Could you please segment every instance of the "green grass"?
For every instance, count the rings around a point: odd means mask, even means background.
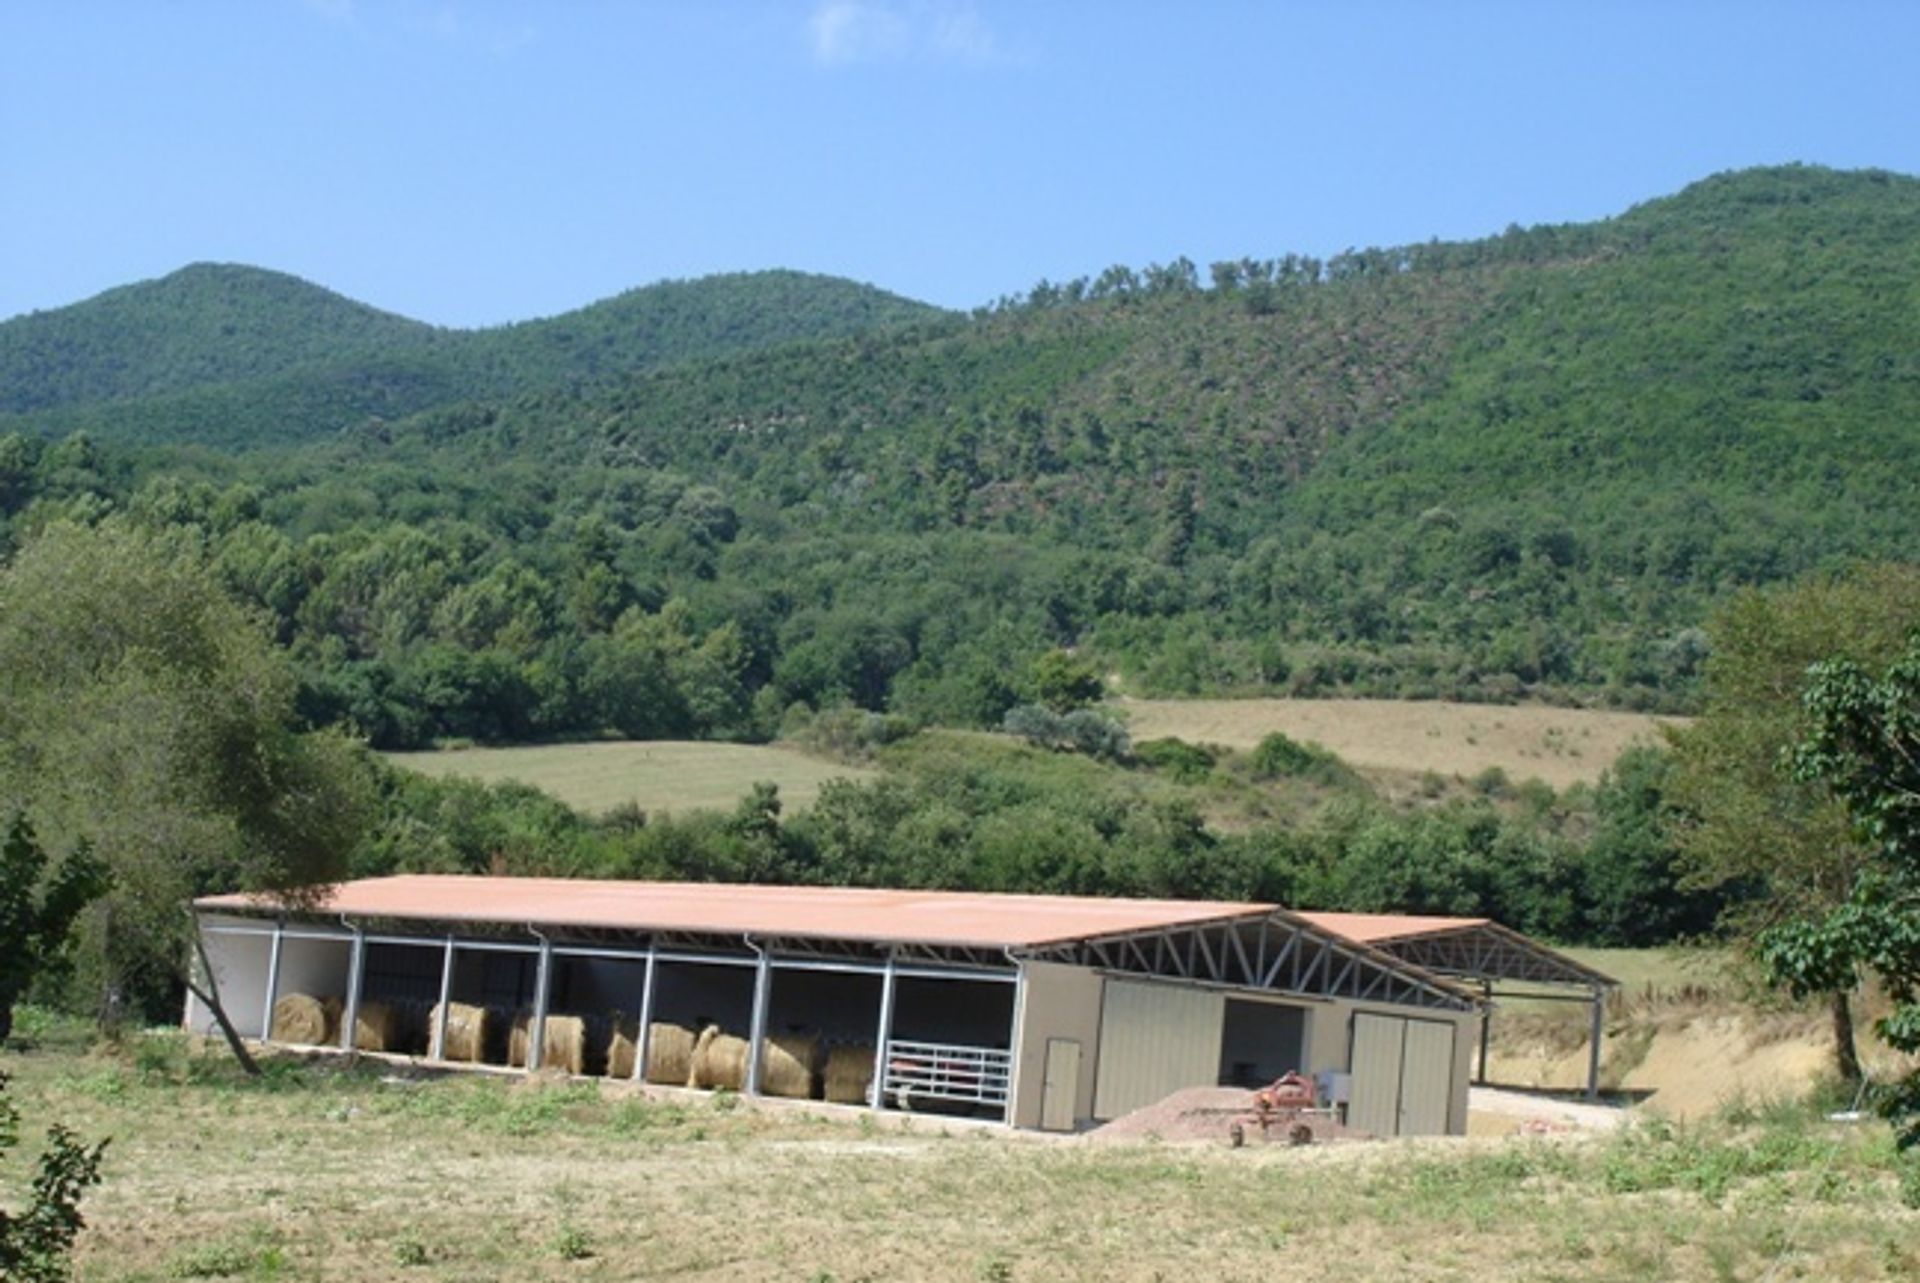
[[[224,1060],[169,1036],[110,1055],[65,1049],[0,1053],[32,1140],[57,1118],[87,1137],[111,1135],[104,1185],[88,1199],[77,1277],[107,1283],[183,1278],[501,1280],[676,1278],[1009,1280],[1274,1277],[1275,1261],[1301,1277],[1595,1280],[1794,1277],[1839,1281],[1908,1278],[1920,1267],[1920,1220],[1903,1202],[1904,1167],[1884,1126],[1829,1126],[1810,1110],[1778,1110],[1684,1128],[1653,1124],[1614,1137],[1429,1141],[1288,1149],[1038,1142],[970,1131],[945,1134],[929,1119],[905,1131],[700,1101],[647,1102],[623,1086],[508,1082],[469,1076],[397,1081],[388,1067],[276,1060],[266,1083],[246,1082]],[[0,1172],[9,1206],[20,1172]]]
[[[622,741],[502,748],[477,748],[386,754],[393,764],[430,775],[470,777],[491,783],[512,780],[540,788],[581,811],[598,814],[629,803],[650,813],[729,809],[759,781],[778,784],[782,801],[790,809],[804,808],[816,799],[823,784],[835,778],[869,779],[873,771],[811,757],[790,748],[706,742]]]

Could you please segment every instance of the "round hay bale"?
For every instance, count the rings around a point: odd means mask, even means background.
[[[694,1057],[694,1086],[705,1089],[723,1089],[737,1092],[745,1089],[750,1047],[747,1039],[723,1033],[714,1026],[711,1039],[704,1032]]]
[[[353,1048],[360,1051],[383,1052],[395,1046],[397,1025],[395,1011],[387,1004],[362,1000],[357,1012],[353,1040]]]
[[[656,1084],[683,1086],[690,1084],[696,1037],[691,1029],[673,1023],[653,1022],[649,1028],[645,1081]]]
[[[476,1063],[482,1060],[486,1043],[488,1012],[486,1008],[454,1002],[448,1004],[442,1058],[446,1061]],[[437,1003],[429,1013],[430,1029],[438,1025],[441,1011]]]
[[[829,1102],[853,1104],[868,1103],[874,1070],[875,1054],[874,1047],[862,1045],[843,1045],[832,1048],[827,1057],[824,1072],[824,1098]]]
[[[702,1029],[690,1050],[688,1058],[688,1074],[684,1085],[690,1088],[702,1088],[709,1086],[703,1079],[706,1055],[713,1041],[721,1035],[718,1025],[709,1025]]]
[[[584,1072],[586,1042],[585,1023],[580,1017],[550,1014],[545,1017],[541,1068],[558,1069],[577,1075]],[[532,1018],[531,1012],[523,1011],[515,1015],[509,1039],[508,1064],[512,1067],[526,1068]]]
[[[633,1078],[637,1045],[637,1022],[615,1011],[610,1018],[610,1030],[605,1058],[607,1077],[624,1080]]]
[[[570,1075],[579,1076],[585,1072],[586,1049],[587,1043],[585,1021],[579,1016],[550,1014],[545,1017],[543,1035],[542,1068],[563,1070]]]
[[[773,1035],[764,1040],[761,1058],[759,1091],[769,1096],[797,1099],[810,1099],[816,1096],[821,1049],[820,1038],[808,1034],[786,1033]]]
[[[509,1038],[507,1063],[509,1067],[522,1068],[526,1067],[531,1015],[529,1011],[523,1009],[515,1013],[512,1021]]]
[[[283,1043],[307,1045],[324,1045],[329,1041],[330,1025],[325,1005],[321,1000],[305,994],[292,993],[278,999],[273,1006],[270,1030],[270,1040]]]

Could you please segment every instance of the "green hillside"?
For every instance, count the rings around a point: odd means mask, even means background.
[[[381,348],[405,350],[431,345],[436,334],[432,327],[384,313],[288,275],[245,266],[203,263],[190,266],[159,279],[117,288],[78,304],[0,322],[0,411],[23,413],[96,402],[163,395],[191,388],[265,378],[348,351]]]
[[[196,265],[157,281],[121,288],[74,306],[0,323],[0,413],[0,425],[54,436],[81,429],[105,441],[203,443],[235,449],[309,440],[374,420],[390,420],[466,399],[504,397],[544,387],[566,387],[679,362],[814,337],[834,336],[940,316],[939,310],[845,280],[787,272],[736,274],[647,286],[554,318],[476,331],[438,329],[375,311],[294,278],[247,267]]]
[[[118,404],[144,421],[140,441],[297,441],[249,453],[115,448],[110,430],[58,444],[0,433],[0,539],[66,511],[197,527],[236,591],[263,609],[309,670],[311,717],[353,720],[385,746],[616,730],[629,738],[767,735],[795,705],[857,704],[953,724],[990,725],[1031,690],[1028,665],[1051,647],[1076,647],[1138,694],[1262,693],[1554,700],[1685,711],[1705,653],[1701,621],[1730,592],[1868,558],[1919,559],[1920,180],[1787,166],[1719,176],[1597,224],[1513,230],[1485,241],[1129,271],[1037,288],[970,317],[886,326],[925,313],[856,287],[781,274],[654,287],[569,317],[389,351],[379,377],[356,382],[334,361],[319,393],[296,371]],[[754,310],[783,291],[806,325]],[[645,349],[667,363],[636,371],[622,354]],[[300,444],[328,414],[345,430]]]

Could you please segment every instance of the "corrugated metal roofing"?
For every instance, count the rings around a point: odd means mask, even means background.
[[[1485,980],[1505,979],[1612,987],[1619,982],[1601,971],[1487,918],[1319,912],[1304,912],[1296,915],[1320,928],[1373,947],[1430,970]]]
[[[521,924],[546,927],[759,935],[976,948],[1015,948],[1267,914],[1278,906],[1254,903],[1099,898],[903,890],[436,875],[405,875],[340,883],[312,911],[351,917]],[[272,903],[250,895],[222,895],[196,900],[200,909],[264,910]]]
[[[1483,927],[1492,922],[1486,918],[1323,912],[1299,912],[1297,916],[1356,942],[1371,944]]]

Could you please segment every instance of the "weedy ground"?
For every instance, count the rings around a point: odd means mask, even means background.
[[[263,1079],[243,1080],[217,1049],[193,1051],[178,1034],[149,1034],[107,1050],[40,1021],[27,1021],[26,1049],[0,1053],[32,1137],[57,1118],[89,1137],[112,1136],[103,1186],[89,1196],[76,1273],[81,1280],[252,1279],[548,1280],[683,1279],[773,1280],[1248,1279],[1323,1277],[1356,1280],[1904,1279],[1920,1274],[1920,1181],[1897,1155],[1884,1125],[1829,1125],[1810,1107],[1747,1108],[1698,1126],[1645,1125],[1611,1137],[1424,1141],[1290,1149],[1030,1141],[918,1119],[908,1131],[749,1108],[729,1096],[666,1104],[599,1084],[395,1076],[391,1065],[270,1059]],[[10,1205],[24,1176],[18,1162],[3,1176]]]

